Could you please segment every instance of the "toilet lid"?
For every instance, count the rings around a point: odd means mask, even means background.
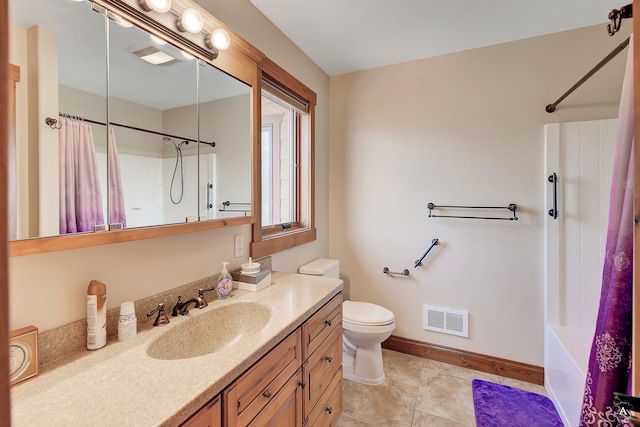
[[[359,325],[387,325],[394,322],[394,313],[383,307],[373,304],[364,302],[344,301],[343,304],[343,322]]]

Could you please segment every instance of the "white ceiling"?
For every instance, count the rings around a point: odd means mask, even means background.
[[[603,23],[603,36],[607,36],[606,27],[609,12],[632,2],[630,0],[430,0],[250,0],[257,8],[329,75],[335,75],[511,41]]]

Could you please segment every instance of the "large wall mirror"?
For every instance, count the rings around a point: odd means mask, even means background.
[[[219,221],[241,218],[251,221],[252,182],[252,87],[182,49],[179,44],[148,32],[113,13],[86,1],[58,0],[13,0],[11,4],[10,61],[20,70],[20,79],[16,86],[15,148],[10,189],[10,238],[17,241],[46,237],[131,230],[165,225]]]

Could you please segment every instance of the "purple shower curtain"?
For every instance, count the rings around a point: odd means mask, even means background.
[[[631,344],[633,256],[634,202],[633,127],[633,34],[628,49],[627,63],[620,104],[619,119],[616,141],[616,149],[610,199],[608,230],[599,309],[586,380],[581,417],[579,426],[611,427],[629,425],[627,421],[617,413],[613,404],[613,391],[630,393]]]
[[[80,122],[61,119],[59,135],[59,228],[60,234],[94,231],[94,226],[104,224],[104,217],[102,207],[102,201],[97,162],[92,132],[90,125]]]
[[[119,159],[115,137],[115,133],[113,128],[109,128],[108,150],[108,179],[109,185],[108,192],[109,224],[121,224],[122,228],[126,228],[126,217],[124,201],[124,195],[122,187]]]

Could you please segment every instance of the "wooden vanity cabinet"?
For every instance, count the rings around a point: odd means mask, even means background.
[[[221,425],[231,427],[258,427],[273,426],[282,427],[321,426],[326,427],[335,425],[342,411],[342,293],[339,293],[239,377],[221,393],[221,397],[213,400],[184,423],[182,427],[216,426]]]
[[[221,400],[219,394],[194,414],[185,422],[180,427],[217,427],[221,426]]]
[[[342,411],[342,294],[340,293],[308,319],[301,327],[303,340],[303,356],[304,360],[303,369],[303,375],[306,385],[304,389],[304,408],[305,426],[315,425],[319,419],[325,420],[319,425],[330,426],[336,423]]]

